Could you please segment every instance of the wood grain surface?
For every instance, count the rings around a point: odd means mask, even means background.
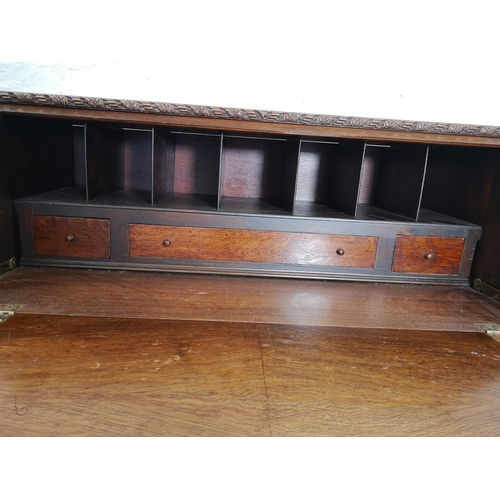
[[[19,267],[14,271],[0,275],[0,297],[5,304],[22,304],[24,314],[40,314],[153,319],[165,319],[299,325],[306,326],[376,328],[414,330],[482,332],[481,324],[500,323],[500,304],[493,299],[470,288],[433,286],[338,282],[267,278],[254,278],[154,273]]]
[[[274,436],[500,436],[500,343],[482,334],[450,332],[401,331],[318,328],[303,327],[299,328],[277,328],[262,330],[261,338],[271,429]]]
[[[34,216],[34,225],[35,255],[40,256],[71,257],[97,259],[110,257],[110,221],[106,219],[95,219],[68,217],[58,217]]]
[[[0,326],[0,436],[239,436],[270,435],[258,332],[256,328],[214,323],[70,317],[19,314]]]
[[[266,231],[188,227],[130,224],[130,257],[148,257],[199,260],[274,263],[339,267],[359,267],[370,268],[374,267],[378,238],[372,237],[325,235]]]
[[[410,236],[398,235],[396,241],[392,268],[393,272],[413,273],[436,274],[458,274],[464,245],[464,238],[458,238],[427,237],[419,236]]]
[[[500,436],[500,344],[484,334],[466,333],[319,327],[218,322],[33,315],[20,313],[0,325],[0,436],[11,436]]]

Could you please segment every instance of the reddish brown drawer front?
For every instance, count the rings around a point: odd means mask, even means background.
[[[200,228],[131,224],[130,229],[130,255],[134,257],[142,257],[263,263],[374,268],[378,237],[369,237],[326,235],[249,230]]]
[[[94,259],[110,258],[110,221],[106,219],[97,219],[62,217],[34,216],[35,254],[39,256],[68,257]]]
[[[392,268],[393,272],[431,274],[458,274],[460,267],[464,243],[464,238],[421,237],[417,236],[397,236],[393,264]]]

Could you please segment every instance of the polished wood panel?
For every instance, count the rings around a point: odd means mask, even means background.
[[[344,328],[321,328],[305,326],[117,318],[81,317],[25,314],[21,311],[0,326],[0,435],[5,436],[500,436],[500,343],[481,333],[441,332]]]
[[[0,436],[265,436],[270,434],[258,330],[250,325],[173,321],[45,316],[19,314],[0,325]]]
[[[460,266],[464,244],[464,238],[452,238],[407,236],[399,235],[396,240],[392,270],[395,272],[412,273],[443,274],[458,274]]]
[[[40,256],[49,256],[100,259],[110,257],[110,221],[105,219],[94,219],[70,217],[58,217],[34,216],[34,225],[35,255]]]
[[[374,264],[378,239],[373,237],[323,235],[266,231],[166,226],[130,224],[130,257],[144,257],[245,262],[260,262],[341,267],[358,267],[373,268]]]
[[[396,330],[288,327],[262,329],[261,336],[263,359],[272,433],[277,436],[500,436],[500,344],[484,334]]]
[[[267,278],[256,278],[135,272],[112,272],[70,269],[20,268],[0,276],[0,296],[5,303],[23,305],[23,313],[32,314],[81,315],[85,316],[172,319],[298,325],[308,326],[372,328],[443,331],[481,332],[483,324],[500,324],[500,303],[468,287],[431,286],[363,283]]]

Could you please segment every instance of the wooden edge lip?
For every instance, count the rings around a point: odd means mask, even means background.
[[[246,122],[281,125],[296,125],[307,128],[318,127],[323,129],[369,131],[384,133],[392,132],[413,135],[428,134],[433,135],[493,139],[500,139],[500,126],[489,126],[387,119],[357,117],[291,112],[269,111],[197,105],[176,104],[160,102],[47,94],[41,93],[31,93],[0,90],[0,111],[11,111],[10,105],[60,108],[87,111],[130,113],[149,116],[154,115],[209,120],[229,120],[237,122]],[[496,140],[492,145],[500,145]]]

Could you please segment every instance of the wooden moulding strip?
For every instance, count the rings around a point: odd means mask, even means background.
[[[58,96],[43,94],[32,94],[0,91],[0,112],[89,120],[114,121],[125,121],[129,123],[186,127],[193,127],[204,129],[327,137],[347,138],[459,145],[480,145],[492,147],[500,147],[500,127],[366,118],[286,112],[250,110],[203,106],[80,97]]]

